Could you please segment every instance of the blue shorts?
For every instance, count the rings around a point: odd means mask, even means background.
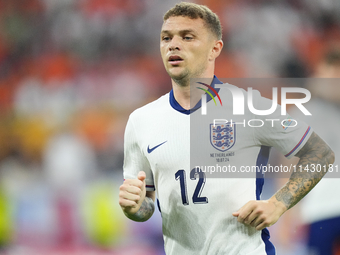
[[[309,254],[318,255],[335,255],[340,254],[340,217],[336,217],[338,218],[333,218],[316,222],[311,224],[309,229],[308,238],[308,244]]]

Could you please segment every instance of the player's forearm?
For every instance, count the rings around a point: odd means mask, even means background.
[[[320,181],[327,171],[310,171],[313,166],[321,165],[326,167],[326,170],[328,170],[330,164],[334,163],[334,153],[327,144],[314,133],[313,133],[311,137],[306,144],[297,155],[300,159],[296,168],[298,170],[292,174],[289,180],[284,187],[275,194],[275,198],[286,206],[287,210],[294,206],[297,203],[314,188],[315,185]]]
[[[155,207],[153,199],[149,197],[145,197],[144,201],[142,202],[141,206],[138,211],[134,214],[130,214],[124,211],[124,214],[130,219],[134,221],[141,222],[147,221],[152,215],[155,209]]]

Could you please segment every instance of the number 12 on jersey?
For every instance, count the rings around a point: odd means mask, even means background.
[[[195,168],[190,171],[190,179],[193,180],[199,179],[197,184],[193,195],[192,198],[194,204],[203,204],[208,203],[208,198],[206,197],[202,197],[200,196],[204,187],[205,181],[206,180],[205,173],[200,170],[202,169],[195,169]],[[178,170],[175,174],[175,179],[180,181],[181,196],[183,205],[189,205],[187,189],[186,174],[185,170]]]

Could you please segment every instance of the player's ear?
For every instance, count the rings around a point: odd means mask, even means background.
[[[212,48],[209,60],[213,60],[217,58],[220,54],[222,50],[223,46],[223,41],[221,40],[215,40]]]

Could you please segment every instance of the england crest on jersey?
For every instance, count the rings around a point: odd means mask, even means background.
[[[210,142],[214,148],[220,151],[224,152],[230,149],[235,144],[236,136],[235,137],[236,128],[235,124],[232,125],[229,123],[225,124],[214,124],[210,124]]]

